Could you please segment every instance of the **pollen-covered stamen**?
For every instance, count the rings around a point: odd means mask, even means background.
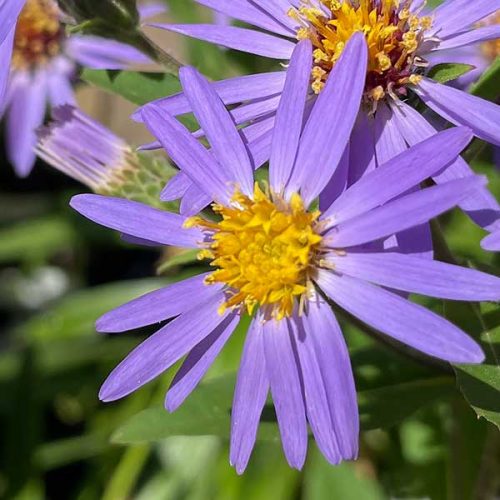
[[[27,0],[26,4],[19,17],[15,35],[13,56],[12,63],[15,68],[22,69],[29,69],[46,63],[61,52],[61,46],[64,36],[64,29],[59,20],[59,11],[56,3],[52,0]]]
[[[221,216],[220,222],[211,222],[201,218],[190,219],[187,225],[200,227],[207,232],[209,240],[208,247],[200,252],[199,257],[211,259],[211,265],[217,269],[207,278],[207,284],[222,283],[226,285],[228,298],[221,311],[231,308],[244,308],[251,314],[256,306],[263,308],[265,315],[279,320],[292,315],[295,305],[308,296],[311,285],[311,280],[319,254],[322,238],[317,231],[319,212],[307,212],[298,193],[292,196],[290,203],[264,192],[256,184],[253,199],[238,192],[234,195],[231,207],[215,205],[213,210]]]
[[[387,93],[404,95],[406,91],[405,86],[410,83],[416,83],[419,78],[415,71],[424,63],[416,58],[416,52],[424,39],[425,33],[432,27],[432,20],[428,17],[424,17],[410,11],[412,0],[335,0],[317,0],[316,6],[309,0],[302,0],[302,4],[298,9],[292,8],[288,14],[300,23],[300,27],[297,32],[297,39],[310,39],[315,47],[313,54],[314,62],[312,73],[312,88],[315,93],[319,93],[325,84],[330,72],[343,52],[346,43],[355,32],[364,32],[368,47],[369,57],[365,91],[365,98],[370,101],[380,101]]]

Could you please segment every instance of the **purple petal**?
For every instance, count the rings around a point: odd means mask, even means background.
[[[102,401],[108,402],[117,400],[128,395],[155,378],[166,370],[191,350],[201,341],[221,324],[230,313],[219,315],[217,309],[225,300],[224,295],[220,294],[204,304],[188,311],[174,320],[144,341],[125,358],[111,373],[100,390],[99,397]]]
[[[348,143],[338,166],[329,182],[320,195],[319,205],[321,212],[325,212],[331,206],[333,202],[339,198],[342,194],[347,189],[350,165],[351,145]]]
[[[154,324],[181,314],[210,299],[214,295],[220,293],[222,286],[218,285],[207,285],[203,282],[209,273],[205,273],[168,286],[144,295],[121,306],[101,316],[96,323],[96,331],[109,333],[114,332],[122,332]]]
[[[294,32],[286,28],[272,17],[246,0],[196,0],[197,3],[208,7],[233,18],[277,34],[281,34],[285,36],[293,36]]]
[[[193,183],[186,192],[182,199],[180,207],[180,214],[186,217],[191,217],[195,215],[204,209],[208,205],[212,202],[212,199],[203,192],[197,185]]]
[[[63,70],[64,71],[53,71],[48,78],[48,88],[50,103],[53,108],[67,104],[75,104],[75,98],[71,82],[71,76]]]
[[[469,195],[471,190],[476,189],[480,184],[484,184],[484,179],[480,177],[460,179],[412,193],[340,224],[329,231],[325,237],[325,243],[336,248],[344,248],[362,244],[377,240],[424,223],[454,207]]]
[[[300,470],[304,463],[307,451],[307,425],[298,364],[294,352],[289,325],[286,320],[269,320],[264,323],[264,348],[267,371],[285,455],[290,466]]]
[[[376,168],[375,136],[373,119],[369,117],[362,110],[358,115],[350,140],[350,152],[348,185],[351,185],[358,181],[362,176]]]
[[[436,50],[444,50],[457,48],[500,38],[500,25],[494,25],[473,29],[465,33],[461,33],[441,42],[436,48]]]
[[[472,2],[469,0],[448,0],[434,10],[433,17],[434,17],[433,28],[439,38],[448,38],[453,35],[460,32],[491,14],[500,8],[500,0],[475,0]]]
[[[43,123],[48,98],[47,75],[43,70],[34,74],[23,73],[12,96],[7,121],[7,148],[9,160],[13,165],[19,177],[26,177],[31,171],[37,158],[34,151],[37,140],[35,130]]]
[[[330,180],[342,157],[358,113],[365,80],[367,60],[367,48],[364,36],[360,33],[355,33],[346,46],[339,60],[332,71],[325,86],[317,100],[305,127],[297,156],[294,171],[287,187],[287,194],[300,191],[306,205],[310,204],[321,192]]]
[[[171,412],[175,411],[185,400],[197,386],[216,358],[219,354],[239,323],[240,319],[239,315],[233,314],[225,319],[214,331],[193,348],[176,374],[167,393],[165,403],[165,407]]]
[[[149,18],[168,12],[168,8],[165,3],[159,2],[152,2],[154,3],[142,4],[137,6],[141,21],[144,21]]]
[[[394,117],[389,107],[382,103],[377,109],[375,116],[375,128],[377,165],[382,165],[408,149],[406,143],[397,126],[397,122]]]
[[[200,230],[193,228],[187,229],[183,227],[185,218],[173,213],[160,210],[134,201],[91,194],[73,196],[70,203],[71,207],[87,218],[101,225],[136,237],[163,244],[189,248],[197,248],[204,237]]]
[[[95,69],[124,69],[133,64],[140,64],[151,63],[151,59],[146,56],[140,51],[134,47],[117,41],[96,36],[84,35],[86,36],[73,36],[68,39],[67,53],[80,64]]]
[[[308,39],[299,43],[293,53],[287,73],[287,77],[277,112],[271,154],[269,171],[270,185],[275,193],[282,193],[284,189],[292,171],[299,144],[303,123],[306,99],[310,85],[310,74],[312,62],[312,44]]]
[[[448,165],[453,162],[470,141],[472,137],[471,130],[461,127],[443,131],[435,135],[398,155],[376,169],[368,173],[339,197],[323,215],[324,219],[331,217],[330,225],[341,223],[384,204],[409,190],[439,172]],[[446,147],[441,146],[446,143]]]
[[[180,198],[185,194],[187,190],[193,183],[187,174],[179,172],[170,180],[162,191],[160,197],[161,200],[166,202],[176,200]]]
[[[498,231],[491,234],[482,240],[481,245],[481,246],[484,250],[491,251],[500,251],[500,231]]]
[[[209,151],[193,137],[189,131],[174,118],[153,105],[149,105],[142,111],[145,123],[152,134],[157,137],[166,151],[179,168],[183,171],[210,197],[225,204],[229,204],[232,194],[230,183],[234,180],[227,177],[223,170]]]
[[[269,381],[267,377],[264,351],[262,318],[258,316],[252,323],[247,334],[242,356],[235,389],[231,419],[230,463],[235,467],[238,474],[242,474],[247,465],[255,443],[259,422],[269,389]]]
[[[0,19],[2,20],[0,24],[0,43],[1,45],[4,41],[10,34],[25,3],[25,0],[3,0],[0,4]]]
[[[0,115],[2,111],[4,104],[4,97],[5,95],[10,72],[13,43],[15,33],[15,29],[12,29],[10,33],[6,37],[0,44]]]
[[[470,127],[476,136],[496,145],[500,145],[500,107],[496,104],[477,97],[460,90],[434,82],[431,80],[424,78],[415,89],[415,90],[421,98],[430,108],[450,122],[459,125],[464,125]]]
[[[413,303],[397,295],[378,287],[345,275],[339,276],[327,271],[320,271],[317,282],[321,289],[336,303],[351,314],[370,326],[391,337],[431,356],[454,363],[481,363],[484,359],[484,355],[479,345],[467,335],[449,322],[421,306]],[[421,258],[419,262],[427,262]]]
[[[459,205],[471,218],[475,223],[491,231],[496,229],[500,229],[500,206],[494,197],[486,187],[481,186]],[[400,128],[405,137],[406,141],[411,145],[416,144],[423,140],[437,133],[430,123],[421,115],[416,110],[405,104],[400,102],[392,107]],[[459,157],[444,172],[434,176],[435,182],[439,184],[445,182],[455,179],[469,177],[474,175],[474,173],[464,160]]]
[[[359,420],[355,386],[348,351],[339,325],[329,305],[321,299],[309,302],[308,311],[302,318],[304,329],[297,331],[296,342],[303,376],[305,397],[308,420],[319,448],[331,464],[337,464],[346,459],[356,459],[358,450]]]
[[[232,78],[225,80],[211,83],[221,100],[227,105],[257,100],[278,94],[282,91],[286,75],[285,71],[258,74]],[[170,114],[175,116],[191,112],[191,107],[184,93],[179,93],[174,95],[151,102]],[[142,108],[139,108],[132,116],[135,121],[142,121]]]
[[[494,276],[471,269],[435,261],[422,261],[417,257],[395,253],[349,253],[343,256],[332,254],[329,260],[335,267],[336,272],[377,284],[382,286],[439,298],[464,301],[500,301],[500,279]]]
[[[150,26],[182,34],[229,48],[261,56],[277,59],[281,59],[286,60],[290,59],[295,43],[276,36],[248,29],[230,26],[211,25],[207,24],[189,25],[183,25],[151,24]]]
[[[252,196],[254,191],[253,180],[253,170],[245,147],[233,121],[229,113],[213,88],[203,76],[196,70],[190,67],[185,67],[180,69],[180,79],[185,93],[191,105],[193,112],[205,134],[219,163],[224,169],[228,178],[247,196]]]

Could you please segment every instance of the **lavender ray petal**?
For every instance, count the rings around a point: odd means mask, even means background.
[[[252,323],[247,334],[237,378],[231,415],[230,463],[235,467],[238,474],[242,474],[247,465],[254,446],[261,414],[266,401],[269,390],[269,380],[267,375],[264,351],[262,318],[258,316]]]
[[[423,307],[381,288],[345,275],[339,276],[327,271],[320,271],[317,284],[335,303],[365,323],[379,331],[422,352],[434,357],[454,363],[481,363],[484,359],[484,354],[478,344],[461,330],[446,320]]]
[[[70,203],[71,207],[87,218],[99,224],[132,236],[163,244],[189,248],[197,248],[204,239],[202,232],[194,228],[183,228],[185,218],[178,215],[154,208],[134,201],[91,194],[86,194],[73,197]]]
[[[197,386],[225,345],[237,326],[240,320],[239,315],[233,314],[225,319],[219,326],[192,349],[174,378],[167,393],[165,401],[165,406],[169,412],[175,411],[185,400]]]
[[[269,320],[263,324],[264,336],[264,349],[267,371],[281,435],[284,453],[290,466],[300,470],[304,463],[307,450],[307,425],[298,364],[294,353],[288,321]]]
[[[155,324],[183,313],[205,302],[221,292],[222,285],[205,285],[204,280],[210,273],[204,273],[146,294],[123,305],[101,316],[96,323],[96,330],[103,333],[122,332]]]
[[[175,319],[143,342],[128,355],[112,372],[102,386],[98,397],[105,402],[115,401],[128,395],[152,380],[165,371],[191,350],[221,323],[225,320],[229,313],[220,316],[217,311],[219,306],[225,301],[223,294],[219,294],[202,305],[190,310]]]

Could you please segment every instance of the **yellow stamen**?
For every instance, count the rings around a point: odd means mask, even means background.
[[[64,31],[59,19],[59,11],[56,4],[53,0],[28,0],[19,17],[15,35],[13,56],[12,63],[15,68],[29,68],[45,63],[61,52],[61,42],[64,35]]]
[[[432,27],[432,19],[428,17],[421,17],[411,11],[412,0],[345,0],[341,2],[337,0],[319,0],[325,9],[319,9],[311,5],[310,0],[302,0],[302,6],[290,9],[289,16],[300,23],[297,33],[298,40],[310,39],[314,47],[313,57],[315,65],[312,72],[311,85],[314,92],[319,93],[324,86],[329,74],[341,55],[346,44],[354,33],[362,32],[366,39],[369,53],[366,96],[370,99],[378,99],[396,86],[403,78],[407,79],[409,74],[416,69],[414,65],[415,54],[423,39],[426,31]]]
[[[274,198],[268,193],[263,192],[257,184],[252,199],[239,192],[235,193],[230,207],[216,205],[213,210],[221,216],[220,222],[209,222],[197,217],[188,221],[188,226],[198,226],[209,233],[211,241],[209,248],[201,251],[199,257],[211,259],[211,266],[217,269],[205,280],[207,284],[222,283],[226,285],[228,297],[219,312],[223,312],[229,308],[243,308],[251,314],[257,306],[264,308],[266,315],[279,320],[292,315],[296,303],[307,295],[316,257],[322,237],[315,231],[320,212],[307,212],[300,196],[296,194],[292,196],[289,203],[280,198]]]

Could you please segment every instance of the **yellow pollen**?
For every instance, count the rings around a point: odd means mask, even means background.
[[[228,308],[241,308],[252,314],[256,306],[263,308],[266,317],[272,317],[279,320],[292,315],[296,303],[307,296],[317,255],[322,238],[315,230],[320,212],[307,212],[300,196],[295,193],[288,204],[282,199],[275,199],[256,184],[252,199],[236,191],[230,207],[214,205],[213,209],[222,219],[218,222],[211,222],[198,217],[190,219],[186,227],[199,227],[209,235],[209,248],[201,251],[198,257],[211,259],[210,265],[216,269],[206,280],[207,284],[223,283],[226,287],[227,300],[220,309],[221,314]]]
[[[27,0],[18,20],[15,36],[12,64],[16,69],[29,69],[41,64],[45,63],[61,52],[61,42],[64,36],[64,30],[59,20],[59,11],[56,4],[53,0]]]
[[[324,86],[329,75],[342,53],[346,44],[354,33],[359,32],[363,33],[367,42],[369,55],[365,97],[371,100],[394,91],[404,78],[407,82],[409,77],[416,69],[414,63],[415,55],[427,32],[432,26],[432,19],[411,12],[412,0],[318,0],[324,9],[318,9],[308,0],[302,0],[302,4],[297,8],[290,8],[288,15],[299,23],[297,34],[298,40],[310,39],[314,47],[313,55],[315,64],[311,77],[311,86],[315,93],[319,93]]]

